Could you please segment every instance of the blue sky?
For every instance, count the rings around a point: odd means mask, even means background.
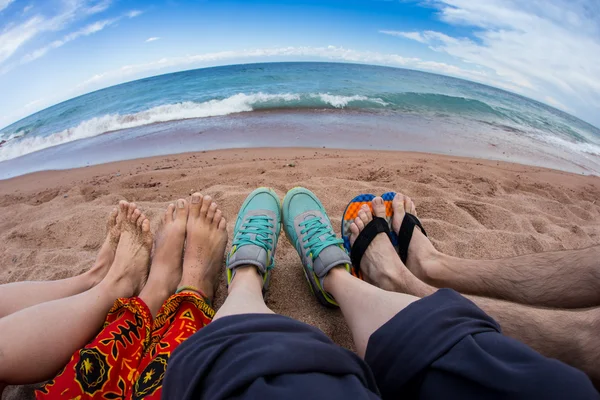
[[[55,103],[84,93],[130,80],[180,70],[235,63],[302,60],[359,62],[416,69],[464,78],[509,90],[560,108],[600,127],[600,17],[597,0],[424,0],[420,1],[376,0],[264,1],[174,0],[152,1],[126,0],[0,0],[0,128]]]

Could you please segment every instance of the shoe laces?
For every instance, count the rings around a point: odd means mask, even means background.
[[[314,261],[325,248],[334,245],[339,245],[343,244],[343,240],[337,238],[330,224],[329,223],[325,223],[318,217],[312,217],[298,224],[303,228],[300,233],[305,236],[302,240],[304,249],[308,249]]]
[[[273,243],[272,233],[273,223],[273,218],[263,215],[249,216],[238,232],[238,234],[232,244],[234,246],[241,247],[247,245],[256,245],[268,251],[272,251]],[[255,238],[251,238],[253,234]]]

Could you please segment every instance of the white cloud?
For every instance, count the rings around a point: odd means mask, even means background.
[[[74,32],[65,35],[62,39],[54,41],[47,45],[23,56],[19,64],[24,64],[35,60],[43,56],[49,51],[60,47],[82,36],[87,36],[100,31],[118,21],[118,18],[98,21],[88,25]]]
[[[33,9],[33,5],[28,5],[24,7],[22,12],[23,14],[27,13],[31,10]]]
[[[428,41],[418,32],[406,32],[396,31],[384,30],[380,30],[379,32],[387,35],[399,37],[403,37],[423,43],[425,43]]]
[[[145,42],[148,42],[146,43],[156,41],[160,39],[160,37],[152,37],[148,38]]]
[[[92,4],[85,8],[84,13],[88,15],[92,15],[95,14],[100,13],[106,10],[111,6],[112,2],[112,0],[102,0],[94,4]]]
[[[0,0],[0,11],[1,11],[9,6],[14,0]]]
[[[69,0],[63,2],[64,7],[52,16],[36,15],[18,24],[12,25],[8,27],[0,33],[0,64],[2,64],[15,54],[22,46],[32,39],[44,33],[60,31],[75,21],[106,10],[111,5],[111,0],[94,1],[92,0]],[[0,74],[12,69],[15,65],[5,67],[0,70]],[[0,0],[0,6],[4,5],[7,6],[11,1]],[[41,49],[33,51],[34,55],[44,51]],[[27,6],[24,11],[30,11]]]
[[[577,115],[598,124],[600,120],[600,23],[596,0],[534,0],[525,2],[514,0],[491,0],[483,1],[461,0],[433,0],[426,3],[437,8],[441,20],[449,24],[474,28],[474,37],[453,37],[436,31],[409,32],[391,31],[381,32],[415,40],[429,45],[431,49],[448,54],[464,62],[483,67],[494,82],[486,82],[495,85],[501,84],[513,86],[514,90],[564,110],[571,110]]]
[[[19,25],[14,26],[6,30],[0,34],[0,64],[2,63],[10,57],[25,43],[38,34],[39,30],[39,25],[44,22],[43,18],[36,16]]]
[[[131,10],[125,15],[130,18],[134,18],[142,14],[143,12],[139,10]]]
[[[66,35],[62,38],[54,41],[40,48],[34,50],[26,54],[17,62],[0,69],[0,75],[5,74],[17,66],[31,62],[46,55],[50,51],[60,47],[78,38],[96,33],[114,24],[124,17],[133,18],[141,14],[141,12],[135,10],[127,13],[120,17],[102,20],[89,24],[78,30],[70,33]],[[111,1],[105,0],[85,9],[85,14],[92,14],[101,12],[111,5]],[[13,49],[8,46],[2,46],[2,35],[0,35],[0,65],[3,61],[2,54],[2,48]],[[15,36],[27,40],[31,37],[21,33]],[[33,29],[31,34],[35,35],[35,30]],[[15,49],[23,43],[18,43]],[[12,55],[13,50],[8,56]],[[158,38],[153,39],[158,41]]]

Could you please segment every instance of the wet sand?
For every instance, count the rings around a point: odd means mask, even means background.
[[[304,185],[321,198],[338,233],[342,213],[348,201],[359,193],[380,194],[390,190],[401,191],[414,199],[421,219],[434,244],[439,250],[455,256],[479,259],[508,257],[542,251],[582,248],[600,243],[600,178],[510,163],[419,153],[290,148],[264,148],[211,151],[124,161],[78,169],[40,172],[0,181],[0,283],[28,280],[52,280],[79,274],[91,266],[104,237],[103,227],[108,213],[120,199],[135,201],[150,217],[156,230],[160,214],[171,201],[198,191],[215,198],[227,218],[230,237],[238,209],[249,192],[258,186],[270,186],[283,198],[288,189]],[[266,302],[274,311],[317,326],[341,345],[352,348],[351,337],[339,311],[325,309],[318,304],[305,283],[299,258],[283,234],[276,255],[277,266]],[[30,398],[30,388],[9,388],[3,398]],[[226,291],[222,279],[216,302],[217,308],[223,303]]]

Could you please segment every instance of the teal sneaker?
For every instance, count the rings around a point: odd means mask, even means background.
[[[275,192],[268,188],[260,188],[253,191],[246,199],[242,205],[235,224],[232,247],[227,257],[227,284],[230,284],[238,267],[252,265],[256,267],[263,279],[263,293],[268,289],[271,272],[274,267],[274,255],[281,228],[281,210],[279,198]]]
[[[294,188],[286,194],[283,204],[283,222],[285,233],[289,240],[295,247],[302,261],[306,277],[314,294],[323,305],[330,307],[337,307],[338,305],[332,295],[326,292],[323,285],[323,281],[328,272],[333,268],[341,265],[350,273],[351,261],[343,246],[343,240],[336,237],[330,221],[322,204],[312,192],[304,188]]]

